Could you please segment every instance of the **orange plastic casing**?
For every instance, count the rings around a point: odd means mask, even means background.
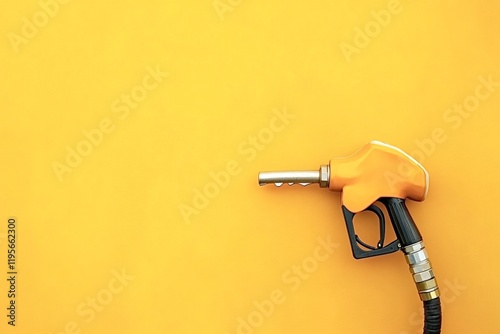
[[[360,212],[382,197],[408,198],[418,201],[423,201],[427,193],[429,181],[429,176],[424,167],[413,158],[399,148],[377,141],[372,141],[351,156],[335,158],[330,161],[330,179],[329,186],[330,190],[342,192],[342,204],[352,212]]]

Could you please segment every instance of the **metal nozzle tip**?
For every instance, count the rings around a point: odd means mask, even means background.
[[[328,186],[329,176],[329,166],[323,165],[320,170],[314,171],[280,171],[264,172],[260,172],[258,176],[259,185],[262,186],[268,184],[274,184],[279,187],[285,183],[289,184],[287,185],[299,184],[304,186],[313,183],[319,183],[322,188]]]

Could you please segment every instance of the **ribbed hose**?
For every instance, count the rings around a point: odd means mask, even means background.
[[[437,334],[441,333],[441,326],[442,316],[441,312],[440,297],[433,299],[424,302],[424,334]]]

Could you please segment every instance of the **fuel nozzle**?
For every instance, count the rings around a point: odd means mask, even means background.
[[[405,204],[407,198],[418,201],[424,200],[428,191],[429,177],[427,171],[420,163],[399,148],[373,140],[351,156],[345,157],[333,158],[328,165],[321,165],[319,170],[297,171],[272,171],[260,172],[258,176],[259,185],[273,184],[277,186],[299,184],[303,187],[316,182],[322,188],[342,192],[341,203],[353,256],[358,259],[388,254],[401,250],[404,254],[420,297],[424,304],[424,334],[440,333],[441,323],[440,292],[421,235]],[[379,219],[379,240],[375,245],[363,241],[355,231],[354,216],[363,211],[373,212]],[[383,205],[396,235],[396,239],[389,243],[385,243],[386,215],[380,205]]]

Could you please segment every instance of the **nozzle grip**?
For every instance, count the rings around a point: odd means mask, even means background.
[[[400,242],[402,247],[403,247],[422,241],[422,237],[418,229],[405,204],[405,199],[390,197],[383,197],[378,200],[386,207],[397,238]]]

